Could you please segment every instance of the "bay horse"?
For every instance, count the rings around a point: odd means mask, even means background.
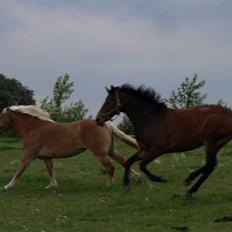
[[[129,191],[129,172],[131,165],[137,161],[141,160],[140,165],[140,170],[152,181],[165,182],[164,178],[152,174],[146,167],[151,161],[164,154],[178,152],[182,152],[194,149],[203,146],[205,147],[206,158],[205,165],[190,174],[185,181],[186,184],[191,184],[193,180],[199,177],[195,184],[184,194],[190,196],[195,193],[214,170],[217,164],[217,154],[224,145],[232,139],[232,111],[229,109],[220,105],[207,105],[195,107],[188,109],[174,109],[168,108],[165,102],[153,89],[142,86],[136,88],[128,84],[117,87],[112,86],[108,90],[108,95],[96,118],[98,125],[103,126],[105,122],[110,119],[115,115],[123,112],[129,117],[135,128],[135,137],[141,148],[137,153],[129,158],[126,163],[124,179],[124,185],[125,191]]]
[[[56,187],[57,183],[53,169],[53,159],[70,157],[78,154],[88,149],[92,152],[104,167],[108,176],[108,184],[113,184],[114,168],[107,156],[109,156],[123,166],[125,167],[126,159],[117,152],[115,148],[115,136],[130,146],[139,149],[139,145],[137,144],[136,140],[125,134],[110,123],[103,127],[99,127],[94,120],[89,119],[67,123],[57,123],[50,119],[48,113],[35,106],[13,106],[4,109],[0,115],[0,132],[10,129],[12,130],[22,138],[23,146],[23,155],[19,163],[16,173],[10,182],[2,188],[7,191],[15,186],[17,180],[22,174],[31,161],[36,159],[40,159],[44,161],[50,179],[50,183],[46,188]],[[133,170],[131,174],[137,181],[140,181],[140,174]]]

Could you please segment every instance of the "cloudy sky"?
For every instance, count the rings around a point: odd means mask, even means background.
[[[68,72],[75,83],[75,91],[72,97],[72,102],[82,99],[93,115],[100,107],[106,94],[103,86],[118,85],[128,82],[136,86],[143,84],[155,88],[163,97],[168,97],[172,89],[176,89],[183,79],[188,76],[192,77],[196,72],[201,80],[206,80],[206,86],[202,91],[208,94],[208,102],[215,102],[220,98],[232,106],[232,0],[226,0],[91,0],[8,0],[10,1],[0,0],[0,72],[10,77],[17,78],[25,85],[34,90],[37,99],[51,94],[54,83],[57,77]]]

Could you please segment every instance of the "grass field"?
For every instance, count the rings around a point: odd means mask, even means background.
[[[106,178],[99,163],[89,151],[72,158],[55,161],[55,167],[59,188],[48,190],[44,188],[48,183],[48,177],[42,162],[38,160],[33,162],[21,178],[13,190],[6,192],[0,191],[0,232],[90,232],[134,232],[141,231],[166,232],[171,231],[216,232],[232,231],[232,180],[232,144],[228,144],[221,152],[219,156],[219,165],[197,194],[191,199],[186,199],[182,197],[172,197],[176,194],[184,193],[186,188],[183,184],[183,180],[190,172],[203,164],[204,158],[201,150],[197,150],[183,154],[168,155],[161,158],[161,164],[150,164],[149,168],[152,172],[167,178],[169,183],[152,185],[145,177],[141,185],[132,182],[132,191],[128,194],[122,193],[122,181],[123,169],[115,163],[116,170],[115,175],[115,184],[110,187],[106,186]],[[4,185],[10,180],[14,173],[20,156],[21,144],[17,139],[0,138],[0,186]],[[129,149],[122,144],[118,144],[118,151],[128,155],[132,154],[133,150]]]

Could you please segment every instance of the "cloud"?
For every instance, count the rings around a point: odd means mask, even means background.
[[[225,5],[226,1],[186,1],[149,1],[128,1],[127,3],[112,1],[96,1],[90,4],[84,1],[50,1],[49,5],[44,1],[5,1],[0,11],[0,24],[1,28],[0,39],[0,50],[4,55],[0,57],[0,71],[14,77],[18,78],[34,89],[39,96],[48,95],[57,76],[67,71],[80,87],[75,97],[84,99],[92,107],[97,104],[90,98],[89,92],[99,96],[99,103],[104,95],[103,86],[109,84],[120,84],[126,82],[137,84],[144,83],[160,89],[167,95],[185,76],[190,76],[197,72],[201,78],[216,84],[219,76],[225,79],[225,83],[232,83],[228,78],[231,72],[232,46],[231,18]],[[217,12],[217,9],[223,9],[225,16]],[[218,85],[211,88],[218,88]]]

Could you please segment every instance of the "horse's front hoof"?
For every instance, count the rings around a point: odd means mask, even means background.
[[[49,185],[44,188],[46,189],[55,189],[59,187],[56,185]]]
[[[5,186],[1,188],[1,191],[7,192],[9,189]]]
[[[183,194],[183,198],[184,197],[187,199],[193,199],[192,193],[188,192],[186,192]]]

